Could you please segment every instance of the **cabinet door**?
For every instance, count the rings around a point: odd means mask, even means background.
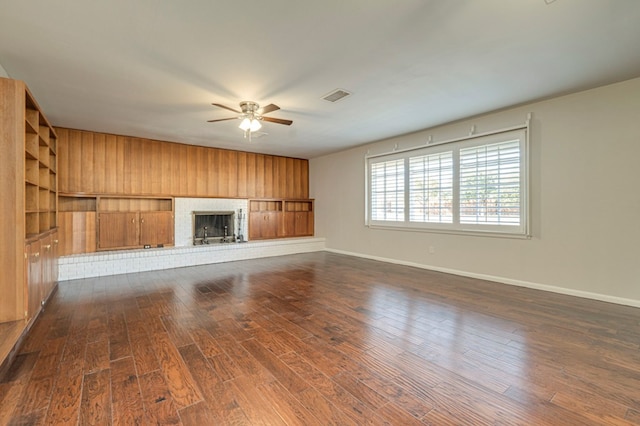
[[[288,211],[284,213],[284,235],[287,237],[291,237],[296,235],[296,216],[297,212],[292,211]]]
[[[27,262],[25,280],[26,293],[25,304],[25,310],[29,319],[36,315],[40,308],[42,299],[43,301],[42,278],[41,258],[40,247],[40,241],[35,241],[26,245]]]
[[[135,212],[111,212],[107,213],[100,213],[98,217],[98,249],[117,248],[134,247],[139,245],[139,213]]]
[[[140,212],[140,245],[144,245],[148,244],[152,246],[156,246],[160,244],[167,245],[172,245],[174,241],[174,220],[173,213],[169,211],[164,211],[160,212]]]
[[[284,231],[279,223],[282,214],[278,211],[262,211],[260,212],[251,212],[249,216],[249,239],[262,239],[277,238]]]
[[[52,236],[48,235],[40,240],[40,254],[41,276],[41,300],[46,299],[53,286],[53,245]]]
[[[248,236],[249,240],[260,239],[262,220],[263,218],[261,212],[250,212],[248,219],[249,220],[248,225]]]
[[[313,235],[314,228],[313,221],[313,212],[309,211],[291,211],[289,212],[285,212],[284,227],[285,225],[285,235],[288,237],[305,236],[309,236]]]
[[[295,212],[295,219],[294,232],[296,236],[306,236],[310,235],[309,230],[309,212],[303,212]]]
[[[52,235],[52,269],[51,273],[52,285],[52,289],[58,281],[58,272],[59,272],[58,268],[59,246],[59,235],[57,230]]]

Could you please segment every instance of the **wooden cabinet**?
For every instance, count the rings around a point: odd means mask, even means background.
[[[313,200],[284,200],[284,235],[288,237],[311,236],[314,234],[314,225]]]
[[[301,200],[273,199],[255,199],[249,201],[249,240],[289,237],[312,236],[314,231],[313,200],[305,199]]]
[[[26,255],[26,272],[25,283],[26,293],[24,309],[29,319],[34,317],[40,308],[41,302],[44,298],[42,280],[42,266],[41,243],[38,239],[27,244],[25,249]]]
[[[57,282],[58,268],[57,257],[58,235],[55,230],[46,234],[37,239],[28,241],[25,246],[25,279],[24,286],[26,290],[25,304],[24,308],[28,319],[34,318],[53,291]]]
[[[92,196],[71,194],[64,194],[60,199],[60,249],[62,255],[94,252],[98,250],[107,250],[141,248],[147,245],[152,247],[163,246],[170,246],[174,244],[174,198],[162,197],[119,197],[103,195]]]
[[[172,198],[134,198],[112,197],[98,197],[98,223],[97,250],[107,250],[133,248],[141,248],[147,245],[153,247],[174,245],[174,204]]]
[[[249,217],[249,240],[262,239],[270,239],[279,237],[281,233],[281,212],[277,211],[260,211],[256,212],[250,212]]]
[[[45,287],[40,285],[42,278],[41,268],[42,245],[53,247],[50,240],[51,233],[57,226],[57,136],[23,81],[0,78],[0,169],[0,285],[0,322],[21,320],[34,317],[39,311],[39,303],[47,297],[55,285],[55,279],[51,280],[56,269],[50,267],[47,279],[53,283]],[[47,254],[54,260],[55,250]],[[6,354],[0,353],[0,363]]]
[[[140,212],[140,229],[139,240],[141,245],[149,245],[153,246],[164,245],[172,245],[174,242],[174,217],[173,212],[167,211],[162,211],[158,212]]]
[[[249,240],[264,239],[270,239],[279,237],[283,235],[282,212],[283,204],[282,200],[264,199],[258,200],[249,200]]]
[[[59,210],[58,214],[59,222],[59,255],[68,255],[95,252],[97,247],[96,237],[97,233],[96,197],[78,196],[68,196],[59,196],[58,204]]]
[[[111,249],[131,247],[139,245],[139,213],[135,212],[106,212],[98,214],[98,249]]]

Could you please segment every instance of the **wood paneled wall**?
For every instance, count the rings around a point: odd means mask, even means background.
[[[62,128],[57,128],[58,140],[58,184],[60,193],[69,193],[169,196],[184,197],[265,198],[308,198],[308,160],[196,146],[131,137]]]

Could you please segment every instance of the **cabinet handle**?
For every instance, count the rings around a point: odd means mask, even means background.
[[[144,219],[141,219],[141,223],[144,223]]]
[[[135,219],[132,219],[132,223],[135,223]]]
[[[56,244],[56,246],[59,242],[60,241],[56,239],[55,241],[54,239],[54,244]]]
[[[51,247],[50,243],[49,245],[45,245],[44,248],[48,251],[49,251]]]

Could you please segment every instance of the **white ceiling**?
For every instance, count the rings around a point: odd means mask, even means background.
[[[53,125],[203,145],[306,158],[389,137],[407,133],[500,108],[640,76],[640,0],[323,0],[319,1],[147,0],[0,0],[0,63],[11,77],[25,80]],[[268,116],[294,120],[292,127],[265,122],[263,129],[268,135],[245,141],[236,120],[207,124],[208,119],[230,117],[233,113],[211,106],[212,101],[236,108],[241,100],[278,104],[282,109]],[[351,91],[353,95],[334,104],[320,98],[337,87]]]

